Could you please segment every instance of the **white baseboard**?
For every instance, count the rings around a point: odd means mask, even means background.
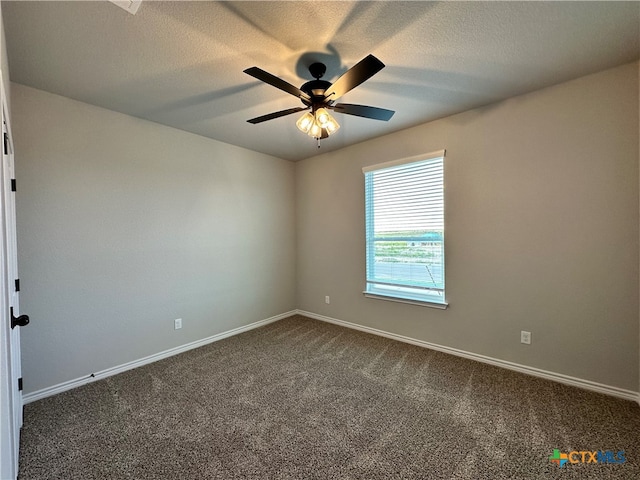
[[[240,327],[180,346],[173,348],[136,360],[95,373],[90,376],[83,377],[68,381],[27,394],[23,396],[23,405],[99,380],[145,365],[224,339],[253,329],[261,327],[296,314],[297,310],[294,310]]]
[[[488,364],[572,386],[640,403],[640,393],[624,389],[545,370],[494,358],[432,343],[373,328],[297,309],[298,314],[314,319],[384,337],[422,347],[442,352]]]
[[[23,403],[26,404],[108,377],[175,355],[275,322],[293,315],[298,314],[314,319],[388,338],[410,344],[446,353],[534,376],[636,402],[640,405],[640,393],[569,376],[465,351],[424,341],[401,335],[329,317],[302,310],[294,310],[183,345],[95,373],[91,376],[78,378],[36,391],[23,396]]]

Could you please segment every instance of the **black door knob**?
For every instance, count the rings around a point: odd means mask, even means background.
[[[29,323],[30,319],[29,319],[28,315],[20,315],[19,317],[15,317],[13,313],[13,307],[10,308],[11,316],[11,327],[12,329],[16,327],[17,326],[25,326]]]

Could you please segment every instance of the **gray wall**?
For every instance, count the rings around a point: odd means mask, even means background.
[[[25,394],[295,309],[295,229],[294,167],[292,163],[57,96],[17,84],[12,84],[14,130],[18,184],[17,212],[22,311],[31,315],[31,324],[22,331],[23,370]],[[173,319],[183,318],[183,330],[173,330]]]
[[[8,115],[10,114],[10,102],[11,104],[10,91],[9,70],[6,41],[4,25],[3,23],[1,5],[0,6],[0,67],[3,73],[2,81],[6,93],[7,99],[6,99],[9,110]]]
[[[635,391],[638,387],[639,308],[638,87],[638,64],[630,64],[512,99],[299,162],[296,166],[297,218],[297,301],[300,309],[450,347]],[[444,311],[363,297],[365,272],[363,166],[441,149],[446,148],[445,172],[447,291],[450,308]],[[533,332],[531,346],[519,343],[521,329]],[[331,295],[331,305],[324,304],[325,295]]]
[[[18,182],[17,207],[22,310],[32,317],[32,325],[22,331],[25,386],[28,393],[297,308],[459,349],[637,391],[639,375],[639,274],[638,64],[624,66],[294,164],[101,109],[12,83],[13,117]],[[446,147],[447,264],[448,310],[444,311],[364,298],[363,166],[431,151]],[[533,331],[532,346],[519,344],[519,331]],[[173,318],[184,318],[184,329],[173,331]],[[324,295],[331,295],[331,305],[324,304]]]

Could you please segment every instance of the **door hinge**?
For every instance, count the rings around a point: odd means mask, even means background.
[[[21,391],[23,390],[23,378],[21,377],[19,378],[18,379],[18,390]]]
[[[20,279],[15,279],[15,291],[18,292],[20,291]]]
[[[3,137],[4,150],[4,154],[7,155],[8,153],[8,135],[5,131]]]
[[[16,192],[17,191],[17,187],[16,180],[15,178],[13,179],[11,179],[11,190],[12,192]]]

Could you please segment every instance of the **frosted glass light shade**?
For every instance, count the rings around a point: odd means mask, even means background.
[[[308,112],[301,116],[296,123],[297,128],[304,133],[308,133],[313,124],[315,120],[314,116],[309,112]]]
[[[330,121],[326,123],[325,128],[329,136],[330,135],[332,134],[340,128],[340,126],[336,120],[331,117]]]
[[[317,121],[314,121],[310,128],[308,132],[308,135],[315,138],[320,138],[322,133],[322,128],[318,123]]]
[[[331,117],[327,110],[324,108],[318,108],[315,113],[316,120],[321,127],[324,128],[329,121]]]

